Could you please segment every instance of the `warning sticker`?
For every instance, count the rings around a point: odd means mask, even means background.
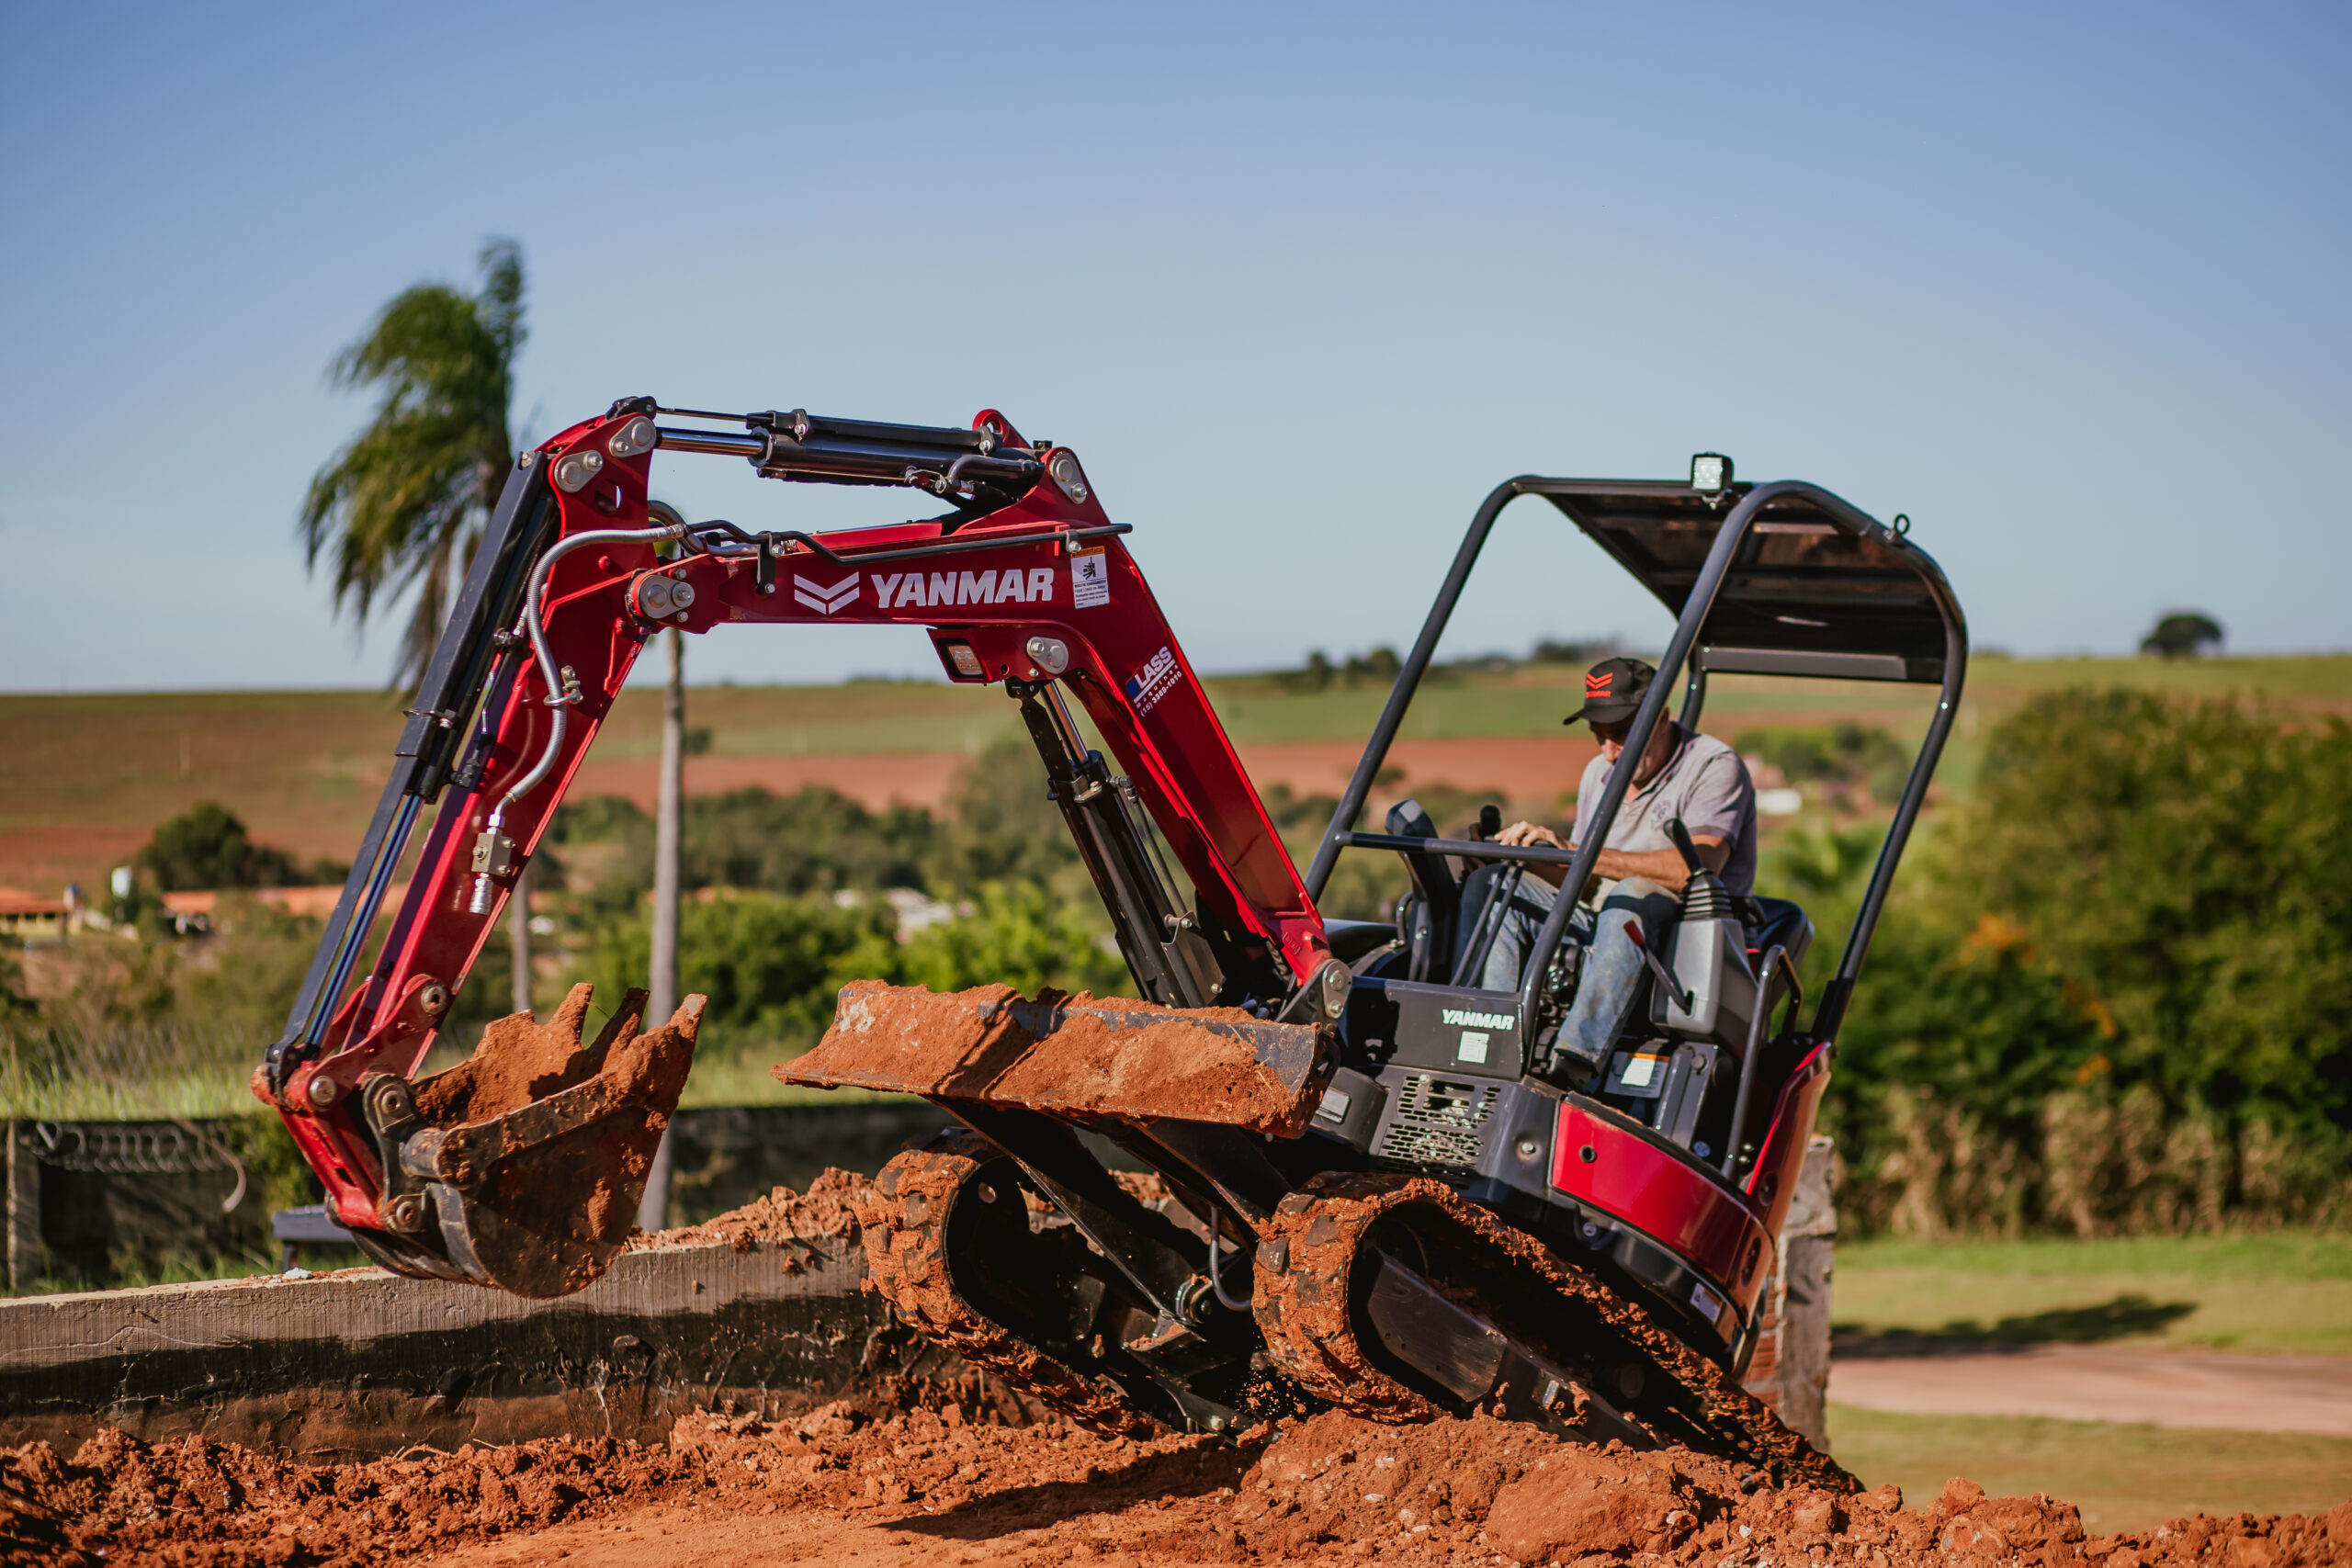
[[[1075,552],[1069,559],[1073,605],[1076,609],[1108,605],[1110,595],[1106,552],[1102,547]]]
[[[1147,715],[1182,678],[1182,670],[1170,649],[1162,648],[1139,671],[1125,682],[1124,689],[1138,716]]]

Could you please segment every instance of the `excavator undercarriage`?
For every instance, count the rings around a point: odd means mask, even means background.
[[[492,1024],[467,1063],[421,1083],[412,1077],[645,640],[732,622],[906,624],[928,634],[950,681],[1001,683],[1016,703],[1135,982],[1136,999],[849,985],[823,1041],[778,1074],[795,1083],[922,1095],[956,1124],[881,1171],[862,1220],[871,1283],[908,1323],[1041,1402],[1101,1429],[1231,1432],[1330,1405],[1396,1422],[1484,1409],[1594,1441],[1697,1446],[1781,1475],[1839,1475],[1738,1387],[1765,1275],[1867,938],[1956,705],[1966,645],[1956,603],[1924,553],[1815,486],[1679,482],[1513,479],[1482,508],[1308,873],[1300,875],[1077,457],[984,412],[967,431],[769,413],[723,417],[627,399],[520,457],[401,739],[395,772],[291,1019],[255,1077],[326,1187],[332,1210],[386,1267],[551,1297],[581,1288],[623,1247],[654,1150],[689,1072],[702,999],[649,1032],[633,991],[584,1045],[592,998],[580,987],[544,1026],[525,1014]],[[1588,844],[1560,851],[1445,837],[1408,801],[1377,835],[1353,827],[1496,513],[1519,495],[1541,495],[1629,567],[1681,617],[1626,755],[1661,724],[1668,681],[1688,673],[1681,723],[1695,728],[1709,670],[1937,682],[1944,694],[1842,960],[1807,1021],[1794,975],[1811,931],[1798,909],[1732,900],[1681,842],[1692,876],[1650,993],[1602,1074],[1569,1086],[1548,1069],[1582,944],[1560,898],[1513,993],[1476,987],[1518,879],[1542,869],[1581,889],[1630,780],[1630,761],[1612,771]],[[648,494],[655,451],[735,455],[784,481],[907,485],[950,511],[895,527],[823,536],[686,522]],[[1398,852],[1413,880],[1393,924],[1326,920],[1315,904],[1338,852]],[[432,807],[405,897],[379,929],[379,905]],[[1081,709],[1122,768],[1088,741]]]

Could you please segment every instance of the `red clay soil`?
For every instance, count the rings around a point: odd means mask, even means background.
[[[1012,987],[990,984],[949,995],[863,980],[843,987],[834,1021],[816,1047],[775,1072],[786,1082],[823,1087],[854,1087],[1025,1104],[1062,1112],[1196,1120],[1272,1132],[1295,1131],[1316,1101],[1305,1069],[1314,1056],[1313,1036],[1305,1026],[1271,1025],[1238,1009],[1172,1010],[1123,998],[1102,1004],[1127,1016],[1167,1014],[1166,1021],[1117,1029],[1088,1010],[1096,998],[1041,991],[1033,1010]],[[1300,1032],[1299,1081],[1289,1082],[1259,1057],[1246,1035],[1204,1026],[1218,1023],[1258,1034],[1289,1026]],[[1049,1008],[1056,1022],[1041,1038],[1019,1021]]]
[[[784,1186],[738,1209],[700,1224],[633,1237],[632,1247],[642,1248],[724,1244],[740,1252],[826,1237],[857,1237],[859,1226],[858,1209],[867,1199],[871,1184],[865,1176],[828,1167],[801,1195]]]
[[[2086,1539],[2075,1506],[2044,1495],[1994,1498],[1960,1478],[1924,1507],[1905,1510],[1894,1487],[1857,1495],[1846,1484],[1771,1486],[1760,1469],[1679,1448],[1643,1452],[1566,1442],[1532,1427],[1484,1416],[1392,1426],[1334,1413],[1255,1430],[1235,1444],[1196,1437],[1108,1437],[1047,1417],[988,1378],[968,1372],[946,1380],[876,1380],[855,1395],[777,1425],[725,1411],[687,1414],[663,1446],[591,1438],[408,1453],[359,1465],[308,1465],[196,1438],[153,1447],[109,1429],[64,1457],[44,1442],[0,1451],[0,1563],[243,1568],[422,1561],[496,1568],[566,1560],[568,1568],[682,1568],[779,1562],[855,1563],[873,1568],[952,1563],[1162,1565],[1357,1560],[1414,1565],[1731,1568],[2030,1564],[2122,1568],[2303,1568],[2352,1562],[2352,1500],[2322,1516],[2192,1517],[2150,1530]],[[855,1234],[865,1179],[832,1169],[800,1196],[786,1189],[708,1224],[638,1239],[639,1247],[723,1240],[741,1247]]]
[[[583,1046],[584,1027],[594,987],[577,984],[544,1024],[524,1011],[488,1023],[473,1054],[451,1068],[416,1085],[414,1099],[419,1113],[427,1122],[445,1127],[484,1122],[601,1077],[613,1078],[629,1094],[673,1107],[684,1084],[698,1011],[690,999],[662,1029],[639,1033],[647,999],[643,989],[629,989],[596,1039]],[[684,1036],[683,1053],[673,1038]]]
[[[574,1559],[572,1568],[798,1562],[1192,1564],[1354,1559],[1411,1564],[1853,1564],[2080,1563],[2104,1568],[2287,1568],[2352,1561],[2352,1500],[2325,1516],[2185,1519],[2154,1530],[2086,1540],[2074,1506],[2045,1496],[1993,1498],[1960,1479],[1923,1508],[1905,1510],[1894,1487],[1857,1495],[1810,1487],[1762,1488],[1739,1466],[1676,1450],[1645,1453],[1563,1443],[1532,1428],[1480,1417],[1397,1427],[1329,1414],[1229,1446],[1197,1438],[1107,1438],[1061,1424],[1005,1425],[1006,1406],[970,1383],[881,1391],[777,1427],[717,1414],[686,1416],[665,1448],[594,1439],[458,1450],[333,1468],[295,1464],[194,1438],[154,1448],[107,1431],[65,1460],[43,1443],[0,1452],[0,1561],[11,1563],[304,1564],[423,1560],[488,1564]]]
[[[650,1032],[639,1032],[647,998],[643,989],[628,990],[594,1042],[581,1043],[594,987],[577,985],[543,1025],[525,1011],[491,1022],[472,1055],[416,1087],[414,1100],[423,1119],[448,1132],[442,1167],[464,1195],[464,1216],[474,1252],[499,1285],[536,1298],[566,1294],[594,1280],[627,1245],[657,1147],[689,1074],[705,998],[690,995],[667,1023]],[[514,1114],[537,1103],[579,1119],[570,1131],[532,1143],[531,1119]]]

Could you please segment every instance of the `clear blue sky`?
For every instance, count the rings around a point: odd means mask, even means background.
[[[2127,649],[2163,608],[2210,610],[2245,650],[2352,646],[2352,524],[2346,521],[2352,13],[2342,6],[6,6],[0,23],[0,686],[25,689],[379,684],[399,616],[360,640],[304,571],[292,525],[305,480],[369,412],[324,386],[323,366],[399,288],[428,277],[468,283],[485,235],[522,242],[531,289],[517,423],[537,438],[622,395],[958,424],[985,404],[1078,448],[1200,665],[1237,670],[1408,639],[1476,500],[1514,471],[1671,477],[1698,448],[1733,453],[1745,478],[1811,478],[1884,518],[1903,510],[1956,581],[1980,642],[2027,652]],[[1529,505],[1461,624],[1456,649],[1523,647],[1540,635],[1655,635],[1659,618]],[[754,682],[933,667],[912,634],[737,632],[694,644],[694,675]],[[780,527],[918,515],[913,499],[758,485],[724,459],[670,458],[663,488],[691,511]]]

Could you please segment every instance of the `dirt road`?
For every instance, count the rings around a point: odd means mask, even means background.
[[[1900,1414],[2030,1416],[2211,1428],[2352,1436],[2352,1359],[2135,1350],[2065,1345],[2041,1345],[1949,1354],[1848,1358],[1832,1361],[1829,1399],[1858,1408]]]

